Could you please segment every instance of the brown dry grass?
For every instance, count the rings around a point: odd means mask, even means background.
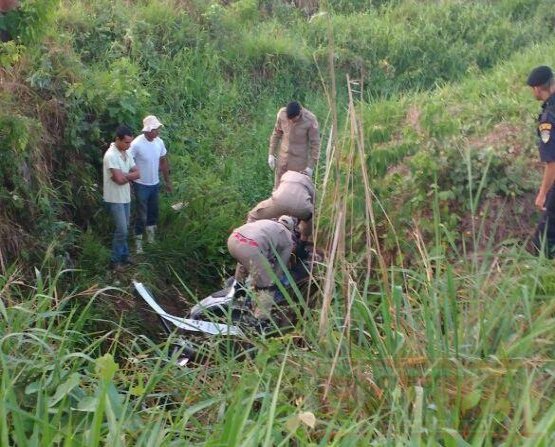
[[[524,147],[522,137],[523,133],[521,128],[507,122],[501,122],[496,124],[488,134],[474,138],[469,141],[469,147],[477,149],[482,149],[487,147],[506,148],[507,152],[515,157],[519,157],[523,153]],[[527,139],[528,134],[525,134]]]
[[[415,130],[418,135],[423,135],[423,130],[421,124],[421,117],[422,111],[417,105],[413,104],[408,108],[405,120],[408,125]]]
[[[484,200],[474,218],[469,215],[463,216],[459,227],[460,233],[468,238],[472,233],[472,228],[479,228],[482,236],[478,242],[479,246],[474,248],[474,250],[484,250],[488,244],[497,245],[509,239],[517,239],[523,241],[530,237],[535,225],[532,221],[532,217],[535,211],[534,202],[534,193],[529,193],[524,196],[513,198],[495,197]]]
[[[20,253],[25,245],[29,238],[26,232],[22,229],[20,225],[12,219],[8,218],[4,213],[0,213],[0,272],[5,275],[7,266],[11,263],[12,259]]]
[[[39,218],[39,211],[31,197],[40,188],[52,189],[51,183],[53,176],[55,153],[62,140],[66,123],[66,112],[63,105],[58,99],[51,97],[42,97],[27,84],[29,62],[24,56],[20,61],[8,68],[0,68],[0,98],[2,105],[1,114],[7,117],[23,119],[28,135],[28,141],[25,150],[24,162],[18,168],[21,176],[28,189],[30,197],[20,197],[25,201],[26,210],[35,218]],[[0,214],[0,268],[4,268],[8,264],[19,257],[20,252],[24,250],[33,250],[33,238],[29,232],[33,226],[33,222],[22,222],[16,211],[5,209]],[[19,196],[24,196],[26,192],[14,190],[13,193]],[[19,135],[14,135],[10,138],[18,139]]]

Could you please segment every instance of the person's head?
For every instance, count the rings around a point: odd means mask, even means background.
[[[130,146],[130,145],[133,140],[133,133],[130,128],[125,125],[121,125],[117,127],[115,134],[115,144],[119,151],[123,151],[127,150]]]
[[[143,119],[143,127],[142,131],[147,139],[147,140],[151,141],[155,139],[160,134],[160,129],[163,125],[158,119],[155,115],[149,115]]]
[[[293,102],[288,103],[286,107],[286,114],[288,119],[292,121],[296,121],[300,116],[301,112],[301,107],[300,103],[296,101],[291,101]]]
[[[10,11],[19,7],[19,0],[0,0],[0,13],[5,13]]]
[[[555,82],[552,70],[549,66],[538,66],[531,71],[527,79],[527,85],[531,87],[534,97],[538,100],[546,101],[555,91]]]
[[[286,215],[283,215],[278,218],[278,223],[282,224],[283,226],[291,232],[293,232],[295,225],[294,219],[290,216]]]

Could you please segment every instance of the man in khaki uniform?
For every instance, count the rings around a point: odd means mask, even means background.
[[[292,216],[300,220],[299,226],[301,242],[306,242],[312,233],[312,218],[314,210],[314,203],[315,189],[312,181],[306,173],[289,170],[284,173],[278,186],[273,192],[270,198],[259,203],[249,212],[247,222],[253,222],[263,219],[272,219],[284,215]]]
[[[296,100],[279,110],[274,129],[270,138],[268,163],[271,169],[276,169],[275,188],[279,183],[282,176],[288,170],[300,172],[305,171],[311,177],[319,156],[320,148],[320,142],[318,122],[314,114],[300,105]],[[278,145],[280,146],[277,158],[277,170],[276,167],[276,152]]]
[[[272,285],[270,270],[278,277],[283,273],[279,261],[275,258],[274,249],[283,265],[287,265],[294,246],[292,235],[294,221],[288,216],[282,216],[276,221],[264,219],[254,222],[247,223],[233,230],[227,242],[230,253],[238,262],[234,278],[241,283],[245,281],[249,273],[252,275],[255,289],[266,289]]]
[[[282,216],[276,221],[264,219],[254,222],[244,224],[233,231],[227,242],[229,252],[238,262],[235,273],[235,280],[243,285],[249,273],[251,274],[256,292],[254,316],[261,319],[268,319],[271,315],[271,310],[274,300],[269,290],[272,284],[271,270],[279,278],[282,273],[280,262],[284,265],[288,264],[294,245],[292,234],[294,223],[290,216]]]

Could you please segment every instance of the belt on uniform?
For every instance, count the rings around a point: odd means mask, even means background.
[[[239,233],[235,232],[234,234],[233,232],[233,237],[242,243],[248,244],[249,246],[258,247],[258,243],[255,240],[245,237]]]

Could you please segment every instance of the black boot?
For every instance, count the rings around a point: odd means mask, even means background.
[[[235,290],[234,295],[235,298],[238,298],[246,296],[246,288],[244,284],[240,282],[235,280],[232,286]]]

